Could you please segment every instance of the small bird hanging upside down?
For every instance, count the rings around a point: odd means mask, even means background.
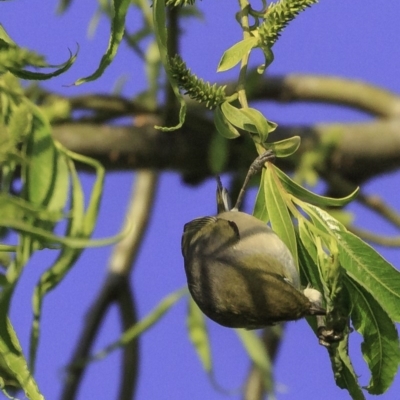
[[[217,216],[208,216],[195,219],[185,225],[182,240],[182,250],[189,291],[199,307],[209,318],[223,326],[235,328],[257,329],[280,322],[295,320],[308,316],[322,316],[326,314],[322,304],[322,294],[316,290],[309,287],[301,291],[299,274],[292,255],[282,240],[264,223],[251,215],[238,211],[248,178],[273,155],[269,153],[257,158],[250,169],[235,207],[231,209],[228,195],[218,178],[217,198],[218,210]],[[320,343],[326,345],[328,341],[338,340],[333,333],[324,331],[323,318],[318,317]]]

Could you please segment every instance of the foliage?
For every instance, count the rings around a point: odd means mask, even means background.
[[[104,176],[104,169],[97,162],[67,150],[52,138],[50,122],[45,113],[25,96],[16,76],[40,79],[53,77],[55,73],[45,74],[34,73],[20,69],[27,64],[32,65],[34,61],[44,59],[13,44],[3,30],[4,42],[11,43],[4,51],[11,55],[7,63],[1,66],[3,72],[0,76],[0,130],[2,147],[1,152],[1,190],[0,194],[1,210],[0,224],[8,238],[0,247],[0,251],[11,253],[10,260],[4,273],[1,274],[0,312],[0,350],[2,357],[0,367],[2,388],[10,385],[22,387],[29,399],[43,399],[33,377],[34,367],[39,336],[42,303],[45,295],[57,285],[73,265],[84,248],[91,245],[103,245],[107,242],[89,240],[94,228],[100,203]],[[15,288],[32,255],[37,251],[46,248],[59,249],[58,259],[43,274],[37,286],[33,297],[34,309],[34,320],[31,333],[31,342],[29,368],[21,349],[17,336],[8,317],[8,313]],[[97,177],[86,210],[82,187],[73,163],[77,160],[95,169]],[[63,220],[66,224],[65,234],[61,237],[53,233],[55,229]],[[64,70],[72,64],[73,60],[69,60],[62,68]],[[15,185],[21,176],[21,187],[17,190]],[[29,55],[25,59],[20,55]],[[117,238],[107,241],[115,242]],[[45,65],[41,60],[41,67]]]
[[[0,224],[5,239],[0,248],[10,259],[4,273],[0,274],[0,385],[6,391],[6,387],[21,387],[29,399],[43,399],[34,379],[36,353],[39,341],[41,312],[45,295],[56,287],[71,269],[85,247],[110,243],[119,238],[95,241],[90,239],[95,226],[103,188],[104,169],[98,162],[67,150],[51,137],[51,121],[58,116],[47,114],[45,109],[28,98],[17,78],[41,80],[57,76],[71,67],[78,54],[71,55],[66,62],[55,67],[46,63],[44,57],[17,46],[0,24],[0,165],[1,169]],[[341,199],[320,196],[308,191],[270,162],[262,174],[253,214],[270,225],[287,245],[298,265],[304,286],[310,285],[323,293],[327,313],[326,326],[344,337],[327,348],[337,386],[348,390],[353,399],[363,399],[364,395],[349,357],[348,340],[353,328],[363,337],[361,350],[372,376],[366,390],[372,394],[383,394],[390,386],[397,371],[400,360],[398,336],[394,323],[400,321],[400,273],[372,248],[352,233],[329,213],[331,208],[345,206],[357,196],[357,191]],[[153,82],[158,80],[158,60],[162,63],[168,81],[180,105],[179,122],[175,127],[158,127],[163,130],[174,130],[183,126],[187,107],[181,89],[191,98],[212,110],[216,130],[224,140],[246,135],[251,138],[258,153],[271,149],[277,158],[293,156],[300,144],[299,136],[273,142],[267,139],[277,126],[255,108],[249,107],[246,92],[246,72],[250,52],[261,48],[266,62],[257,69],[261,74],[273,60],[272,47],[287,24],[316,0],[281,0],[257,12],[247,0],[240,0],[239,19],[244,38],[223,53],[217,71],[222,72],[241,64],[236,91],[228,96],[224,86],[212,85],[192,74],[179,54],[170,54],[168,50],[168,31],[166,23],[166,7],[193,6],[195,1],[154,0],[151,11],[143,1],[114,0],[110,3],[99,1],[99,8],[111,18],[111,33],[108,47],[95,72],[76,81],[77,85],[99,78],[115,57],[119,45],[124,38],[134,47],[149,37],[157,44],[159,55],[155,64],[147,68]],[[44,248],[52,248],[59,253],[55,262],[43,273],[33,293],[33,318],[29,356],[26,360],[8,315],[15,287],[34,252]],[[203,315],[189,298],[187,325],[189,336],[206,372],[213,375],[213,366],[207,327]],[[97,356],[102,357],[146,331],[164,315],[187,292],[179,290],[165,299],[144,319],[123,334],[119,340]],[[237,331],[238,335],[251,359],[264,374],[266,390],[273,392],[270,361],[259,338],[253,332]],[[76,160],[95,170],[96,180],[86,209],[80,180],[75,167]],[[126,17],[130,7],[138,9],[143,13],[144,26],[131,36],[125,30]],[[57,68],[51,73],[33,72],[26,68],[50,68]],[[219,157],[213,157],[211,168],[217,172],[221,167]],[[66,10],[71,2],[67,0],[60,3],[60,11]],[[66,226],[63,236],[53,233],[60,226]],[[253,26],[249,26],[249,16],[256,20]],[[15,188],[20,179],[22,188]]]

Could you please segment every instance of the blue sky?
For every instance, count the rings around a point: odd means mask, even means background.
[[[365,0],[323,0],[308,10],[286,29],[274,48],[275,60],[269,70],[271,74],[301,73],[333,75],[362,80],[399,93],[400,48],[398,44],[400,12],[400,3]],[[47,55],[50,63],[63,62],[68,55],[68,48],[75,49],[78,42],[80,50],[76,65],[64,75],[45,83],[46,88],[68,95],[75,95],[88,92],[109,92],[121,75],[129,76],[123,94],[130,96],[144,88],[144,73],[138,59],[123,46],[114,62],[100,80],[77,87],[63,87],[94,71],[107,45],[109,28],[107,20],[103,17],[93,39],[87,38],[87,25],[97,6],[95,1],[73,2],[70,10],[62,17],[55,17],[56,1],[15,0],[0,3],[0,21],[16,43]],[[180,242],[183,225],[193,218],[214,213],[215,182],[210,180],[195,188],[183,186],[179,175],[170,172],[162,174],[154,212],[132,278],[141,317],[150,311],[162,297],[185,284]],[[62,370],[78,337],[84,316],[104,278],[106,263],[112,248],[86,250],[78,264],[58,289],[46,298],[37,373],[38,382],[47,400],[58,399],[62,382]],[[182,302],[144,336],[141,345],[141,367],[137,399],[155,400],[172,399],[210,400],[227,399],[226,395],[216,392],[205,374],[188,340],[184,320],[187,306]],[[335,386],[326,350],[320,346],[304,320],[288,324],[276,365],[277,398],[281,400],[326,399],[348,399],[348,394]],[[223,51],[241,38],[240,30],[234,19],[237,3],[229,0],[203,1],[197,3],[205,15],[205,21],[186,20],[183,29],[186,34],[181,47],[183,56],[192,71],[208,80],[236,78],[237,69],[221,75],[214,72]],[[234,390],[245,375],[249,364],[234,332],[209,321],[217,380],[224,387]],[[282,105],[273,103],[260,107],[271,120],[282,123],[358,122],[370,118],[358,112],[319,105]],[[111,236],[120,229],[134,176],[132,172],[109,174],[95,237]],[[49,254],[42,252],[33,258],[17,290],[18,303],[13,303],[12,318],[26,350],[31,316],[31,292],[40,274],[49,264]],[[115,399],[117,389],[119,352],[115,352],[108,359],[91,364],[78,399]],[[367,193],[380,195],[395,208],[400,209],[398,189],[400,173],[393,173],[368,183],[364,188]],[[356,222],[362,227],[394,235],[394,230],[358,206],[351,204],[350,209],[356,212]],[[116,310],[111,310],[96,344],[98,350],[119,336],[119,323]],[[356,332],[351,339],[351,353],[355,358],[355,367],[362,384],[368,384],[368,372],[360,357],[360,340]],[[396,399],[400,389],[400,381],[398,377],[393,386],[381,399]],[[383,249],[383,255],[399,268],[399,251]],[[82,175],[88,188],[92,182],[92,176]],[[260,54],[251,60],[255,64],[262,62]],[[130,15],[128,21],[135,25],[135,16]]]

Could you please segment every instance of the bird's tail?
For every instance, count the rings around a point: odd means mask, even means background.
[[[224,212],[230,211],[231,209],[231,202],[229,194],[226,188],[223,187],[221,180],[219,176],[216,176],[217,182],[217,190],[216,194],[217,200],[217,212],[218,214]]]

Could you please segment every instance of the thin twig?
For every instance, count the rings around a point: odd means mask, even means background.
[[[156,173],[149,171],[140,171],[137,176],[130,201],[125,224],[125,229],[127,224],[132,227],[128,235],[115,246],[109,264],[109,270],[102,289],[95,300],[87,315],[80,339],[71,360],[61,398],[63,400],[71,400],[75,399],[87,365],[79,362],[88,358],[91,348],[109,308],[113,303],[117,302],[121,316],[123,331],[137,322],[136,309],[129,282],[129,276],[135,258],[144,234],[146,230],[151,213],[158,179]],[[138,373],[138,345],[136,340],[124,348],[123,363],[123,370],[120,387],[119,400],[132,400]]]
[[[371,242],[377,245],[388,247],[400,247],[400,236],[393,236],[393,237],[382,235],[377,234],[370,231],[353,226],[347,228],[353,233],[362,239],[371,243]]]
[[[295,102],[312,102],[337,104],[341,106],[345,106],[362,111],[380,118],[396,118],[400,116],[400,97],[396,94],[365,82],[347,79],[331,76],[324,76],[301,74],[290,74],[282,77],[276,76],[262,78],[253,70],[249,75],[248,96],[249,100],[276,100],[284,103]],[[230,85],[226,90],[231,90]]]
[[[261,400],[265,399],[266,393],[265,391],[264,378],[261,371],[253,364],[250,369],[246,382],[243,397],[244,400]],[[275,360],[282,340],[284,325],[280,323],[280,325],[266,327],[262,332],[261,338],[269,356],[271,364],[273,364]]]
[[[65,382],[61,396],[61,400],[72,400],[76,398],[80,384],[87,366],[87,363],[81,363],[82,360],[88,359],[92,345],[98,333],[100,327],[109,308],[115,300],[120,291],[127,287],[125,277],[115,274],[108,274],[103,286],[89,310],[85,319],[85,323],[76,348],[73,354],[66,372]]]
[[[400,228],[400,214],[396,210],[392,208],[379,196],[373,195],[360,194],[358,198],[361,204],[362,204],[376,213],[385,219],[393,225],[398,228]]]

